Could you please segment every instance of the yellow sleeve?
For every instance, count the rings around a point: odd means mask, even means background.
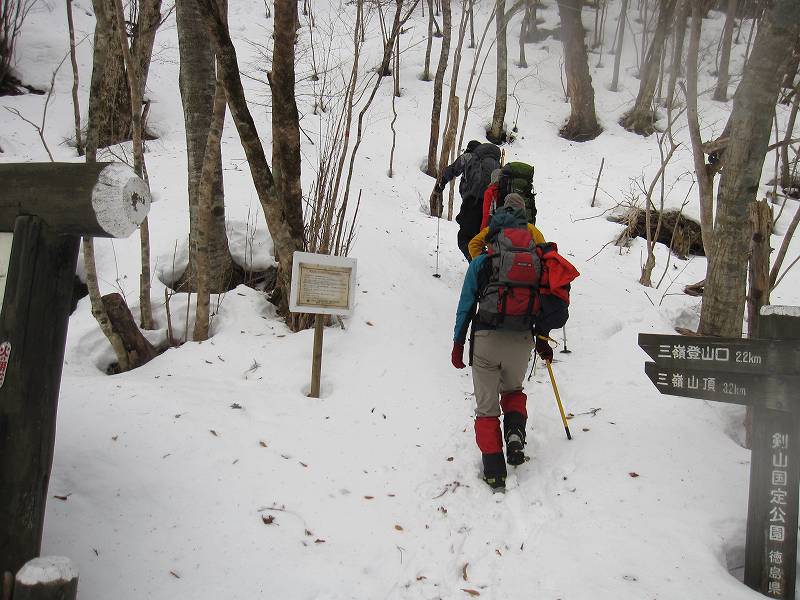
[[[542,233],[532,224],[528,222],[528,229],[533,239],[536,244],[540,244],[547,243]],[[471,251],[471,246],[472,242],[470,242],[470,253]]]
[[[468,250],[471,257],[474,258],[482,253],[485,245],[485,239],[489,229],[490,228],[486,227],[477,234],[471,240],[468,245]]]

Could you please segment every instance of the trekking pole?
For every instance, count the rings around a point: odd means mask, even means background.
[[[559,352],[564,353],[571,353],[567,346],[567,340],[565,326],[562,329],[562,337],[564,344],[564,348]]]
[[[530,370],[527,380],[528,381],[530,381],[534,372],[536,363],[538,356],[534,349],[533,354],[533,363]]]
[[[441,195],[437,204],[437,217],[436,240],[436,267],[435,272],[433,275],[434,278],[440,278],[441,276],[438,271],[439,261],[439,255],[440,233],[440,216],[441,212],[438,205],[442,204],[441,203]]]
[[[572,440],[571,435],[567,422],[567,421],[561,401],[553,373],[550,361],[545,361],[547,367],[557,403],[562,421],[563,422],[566,434],[568,440]]]

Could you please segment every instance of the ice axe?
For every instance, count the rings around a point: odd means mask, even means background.
[[[555,396],[568,441],[572,439],[565,414],[556,383],[550,361],[545,361]]]

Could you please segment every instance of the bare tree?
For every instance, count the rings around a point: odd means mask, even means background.
[[[209,37],[196,0],[177,0],[176,15],[180,60],[179,85],[184,115],[187,153],[189,219],[189,262],[182,276],[173,285],[175,289],[197,291],[198,277],[196,272],[199,237],[203,236],[203,250],[206,254],[208,265],[207,279],[209,291],[215,293],[226,291],[241,281],[241,270],[232,260],[226,232],[222,161],[220,150],[212,144],[218,141],[208,135],[215,114],[215,93],[217,81],[213,48],[207,43]],[[210,178],[209,215],[200,212],[200,183],[205,155],[210,152],[208,159],[214,158]],[[201,220],[209,218],[206,228],[201,227]],[[222,117],[224,122],[224,103]]]
[[[432,48],[434,16],[433,13],[433,0],[427,0],[429,10],[428,13],[428,18],[427,41],[424,65],[423,72],[420,78],[424,81],[431,81],[430,70],[430,61]]]
[[[603,131],[597,120],[594,102],[594,92],[590,75],[581,14],[582,0],[558,0],[558,4],[562,27],[562,42],[564,51],[567,80],[567,87],[571,108],[569,120],[560,130],[561,137],[575,141],[587,141],[595,138]]]
[[[72,0],[66,0],[66,6],[70,46],[70,54],[73,77],[72,95],[74,120],[75,126],[75,143],[77,152],[79,156],[84,156],[84,145],[82,140],[80,108],[78,93],[79,83],[79,74],[76,53],[75,33],[72,6]]]
[[[508,85],[507,77],[508,63],[507,38],[506,34],[507,28],[507,22],[505,8],[505,0],[497,0],[495,17],[496,23],[496,83],[494,112],[490,127],[486,133],[487,139],[496,144],[502,144],[506,139],[506,134],[504,123],[507,105]]]
[[[625,28],[627,18],[628,0],[621,0],[619,17],[618,18],[618,26],[617,44],[615,50],[614,70],[613,71],[612,81],[609,89],[614,92],[618,91],[619,74],[623,47]]]
[[[439,139],[444,76],[447,68],[451,37],[451,7],[450,0],[441,0],[443,15],[443,36],[439,60],[434,80],[433,101],[428,155],[425,173],[433,177],[438,177],[437,162],[437,152]]]
[[[640,85],[638,94],[633,108],[622,117],[620,124],[627,130],[646,136],[653,133],[657,117],[654,107],[654,97],[659,75],[665,43],[673,17],[677,0],[660,0],[660,9],[657,25],[644,63],[640,72]]]
[[[707,166],[700,130],[698,107],[698,57],[702,26],[702,18],[703,8],[702,4],[693,3],[689,45],[687,50],[686,69],[686,85],[685,94],[687,106],[687,116],[699,197],[701,234],[705,253],[708,258],[712,255],[714,246],[714,199],[713,180],[721,165],[717,159]]]
[[[690,10],[690,0],[680,0],[676,10],[676,17],[673,29],[672,56],[666,96],[662,105],[667,108],[673,108],[676,85],[682,69],[683,53],[686,28],[686,23]]]
[[[249,109],[242,85],[236,52],[224,19],[214,0],[197,0],[216,51],[218,63],[218,76],[223,82],[229,107],[248,161],[255,188],[266,217],[267,223],[274,245],[277,260],[279,264],[274,298],[282,315],[289,316],[288,305],[293,255],[295,251],[303,249],[303,235],[302,206],[290,204],[287,200],[276,193],[275,182]]]
[[[748,224],[750,205],[754,202],[769,141],[772,117],[786,58],[786,49],[794,44],[800,22],[800,5],[794,0],[776,0],[765,12],[755,40],[752,52],[733,100],[733,108],[730,119],[730,141],[724,153],[724,165],[719,186],[715,231],[715,247],[708,263],[706,282],[701,311],[700,333],[730,337],[741,336],[746,293],[748,245],[751,229]]]
[[[9,93],[19,93],[18,84],[20,83],[14,76],[12,69],[16,43],[26,17],[38,0],[0,0],[0,94]]]
[[[718,70],[717,83],[713,97],[714,100],[725,102],[728,98],[727,94],[729,81],[729,67],[731,50],[738,0],[728,0],[726,18],[722,36],[720,61]]]

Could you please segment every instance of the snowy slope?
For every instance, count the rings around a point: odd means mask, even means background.
[[[644,289],[637,282],[644,249],[641,239],[625,250],[606,245],[620,230],[604,216],[630,189],[632,177],[652,178],[659,165],[656,141],[628,134],[616,124],[639,88],[631,70],[623,74],[621,92],[609,93],[612,57],[593,69],[597,107],[605,132],[593,142],[574,145],[556,135],[569,112],[560,84],[561,46],[553,39],[527,47],[529,70],[510,66],[510,84],[520,101],[519,134],[506,157],[535,163],[540,228],[580,270],[566,333],[570,354],[556,353],[555,372],[575,439],[566,441],[546,372],[539,364],[529,384],[529,462],[513,470],[506,496],[493,496],[479,478],[480,458],[472,437],[472,376],[449,365],[455,307],[466,264],[455,245],[456,224],[432,219],[423,212],[433,182],[418,170],[427,146],[432,85],[416,78],[423,64],[425,22],[419,13],[401,42],[404,52],[394,179],[388,178],[392,86],[386,80],[369,115],[353,188],[364,192],[355,247],[359,275],[355,315],[325,332],[322,399],[308,399],[312,332],[290,334],[261,294],[243,286],[222,296],[211,341],[174,348],[135,372],[109,377],[101,372],[111,355],[84,299],[72,318],[60,399],[57,443],[50,495],[46,524],[43,552],[68,555],[79,566],[81,599],[287,598],[295,600],[486,598],[608,599],[758,598],[732,575],[742,564],[750,453],[739,445],[742,408],[659,395],[645,376],[636,334],[696,326],[699,303],[679,291],[704,276],[704,260],[674,261],[660,290]],[[158,139],[148,143],[147,163],[155,195],[151,221],[156,272],[180,263],[188,227],[182,116],[177,88],[177,44],[173,17],[159,33],[149,87]],[[267,262],[270,243],[235,130],[228,120],[223,153],[229,227],[240,250],[256,224],[257,258]],[[45,86],[67,48],[63,10],[53,1],[32,14],[21,47],[20,69],[29,83]],[[122,290],[133,304],[138,293],[138,250],[135,238],[97,243],[104,291]],[[258,0],[231,1],[231,26],[245,70],[255,65],[249,40],[268,40],[271,27]],[[59,160],[79,160],[61,142],[72,128],[68,64],[59,74],[48,120],[48,137]],[[47,160],[34,131],[7,113],[0,121],[2,161]],[[468,138],[479,136],[491,113],[494,76],[490,58],[470,120]],[[721,130],[730,107],[704,99],[705,137]],[[353,6],[316,6],[318,20],[344,26]],[[0,99],[31,117],[41,114],[42,96]],[[773,300],[797,305],[800,281],[792,273]],[[90,1],[82,0],[76,13],[79,37],[93,30]],[[672,181],[691,168],[691,152],[683,146],[667,176]],[[83,107],[91,62],[90,38],[80,45]],[[304,139],[304,184],[310,186],[317,148]],[[300,97],[303,125],[312,136],[319,128],[305,95]],[[589,208],[600,159],[606,159],[597,208]],[[163,284],[153,281],[159,326],[164,327]],[[265,142],[269,143],[269,115],[252,105]],[[669,201],[679,206],[691,183],[684,175]],[[714,44],[724,17],[706,21],[708,44]],[[174,296],[171,309],[182,323],[187,299]],[[246,81],[251,101],[263,101],[265,89]],[[540,12],[550,27],[559,20],[553,3]],[[369,46],[374,62],[380,33],[375,21]],[[460,87],[465,85],[472,52],[466,50]],[[618,9],[613,2],[607,26],[611,39]],[[656,282],[665,266],[666,252],[659,248]],[[508,46],[515,48],[518,28],[514,20]],[[714,84],[705,65],[702,88]],[[490,10],[484,5],[477,19],[482,26]],[[438,279],[434,278],[439,225]]]

